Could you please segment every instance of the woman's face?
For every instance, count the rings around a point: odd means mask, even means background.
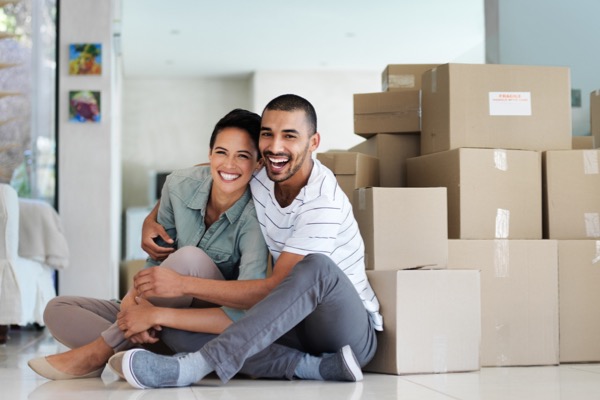
[[[259,167],[258,152],[249,134],[244,130],[232,127],[222,129],[217,135],[214,144],[209,154],[210,164],[213,181],[213,189],[225,194],[241,196],[245,190],[251,178],[254,171]]]

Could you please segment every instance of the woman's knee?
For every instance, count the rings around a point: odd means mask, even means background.
[[[167,268],[171,269],[180,274],[184,275],[210,279],[223,279],[223,276],[212,259],[201,249],[193,246],[186,246],[179,249],[169,256],[161,265]]]

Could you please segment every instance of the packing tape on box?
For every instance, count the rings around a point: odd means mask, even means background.
[[[584,174],[589,175],[598,174],[600,173],[600,169],[598,155],[599,151],[595,150],[584,150],[583,152]]]
[[[494,269],[495,277],[500,278],[508,278],[509,276],[510,255],[509,246],[509,240],[494,240]]]
[[[433,68],[431,71],[431,93],[436,93],[437,91],[437,68]]]
[[[596,250],[595,257],[592,261],[592,264],[600,263],[600,241],[596,241]]]
[[[508,169],[508,161],[507,150],[497,149],[495,150],[494,151],[494,164],[496,169],[503,171],[507,171]]]
[[[600,238],[600,213],[584,213],[584,217],[586,232],[587,237],[592,238]]]
[[[505,209],[497,209],[495,229],[495,239],[504,239],[508,238],[509,234],[510,211]]]

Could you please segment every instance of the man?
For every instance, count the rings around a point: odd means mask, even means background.
[[[273,274],[264,280],[237,282],[219,282],[232,290],[212,289],[206,284],[206,292],[198,291],[194,294],[204,300],[219,302],[226,293],[235,292],[257,300],[256,304],[239,320],[196,352],[180,356],[166,357],[138,349],[126,352],[122,362],[123,372],[128,382],[136,388],[186,386],[198,381],[214,370],[224,383],[240,371],[256,377],[357,381],[362,379],[361,367],[370,361],[376,350],[375,330],[382,330],[382,322],[378,302],[367,280],[364,265],[364,246],[349,202],[330,171],[311,157],[321,141],[316,128],[316,112],[308,101],[296,95],[283,95],[272,100],[263,111],[259,145],[266,166],[250,181],[260,226],[274,261]],[[134,283],[142,295],[164,295],[155,290],[156,283],[146,277]]]

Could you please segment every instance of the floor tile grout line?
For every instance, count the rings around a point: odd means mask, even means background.
[[[464,400],[462,399],[454,396],[440,391],[424,384],[410,380],[410,378],[402,377],[404,376],[399,376],[399,378],[403,380],[427,389],[433,392],[441,394],[451,399],[458,400]]]

